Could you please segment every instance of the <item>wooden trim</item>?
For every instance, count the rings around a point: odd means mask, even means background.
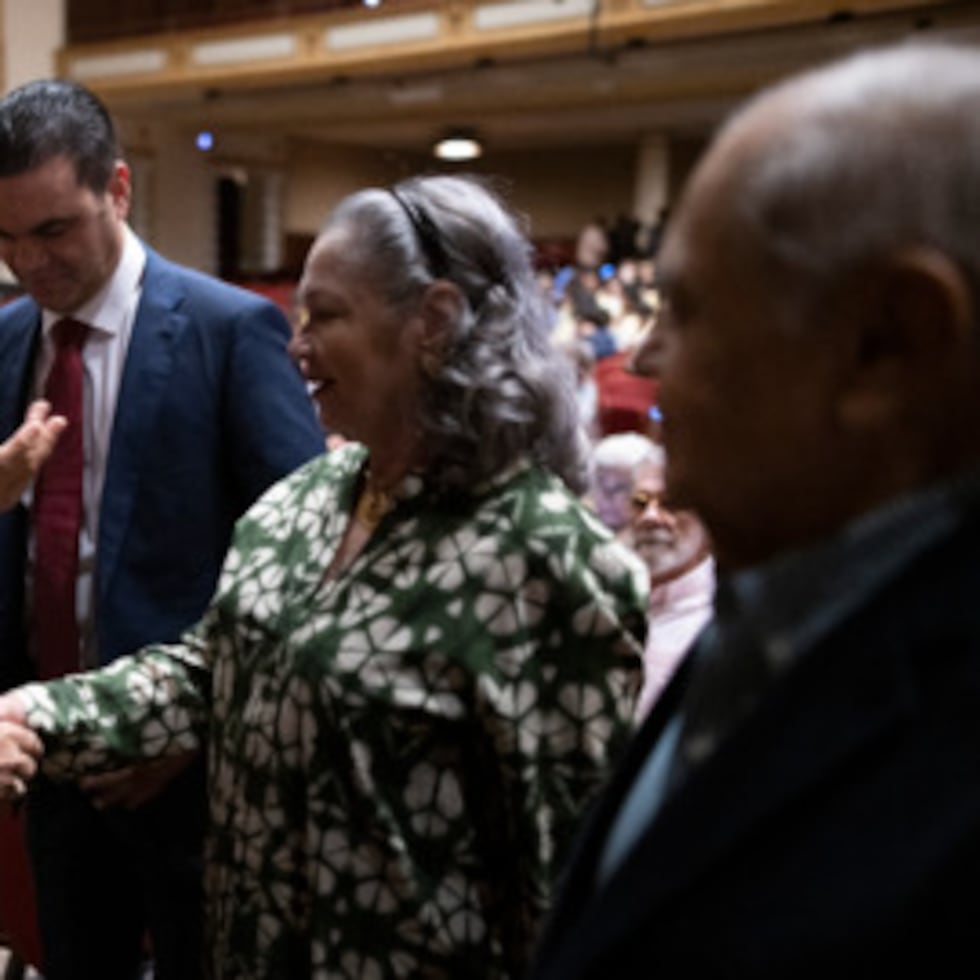
[[[762,29],[827,22],[841,12],[840,0],[662,0],[654,5],[646,0],[605,0],[596,19],[584,15],[486,31],[476,27],[476,11],[501,0],[409,0],[390,9],[346,10],[321,15],[271,19],[211,29],[142,36],[107,43],[64,46],[56,55],[59,74],[80,79],[107,97],[136,97],[207,88],[275,87],[343,78],[446,69],[553,55],[583,53],[594,48],[611,49],[624,44],[710,37]],[[331,29],[425,16],[433,16],[438,27],[432,37],[330,50],[323,41]],[[194,58],[201,45],[255,39],[265,36],[290,38],[290,54],[205,65]],[[950,7],[948,0],[848,0],[847,11],[852,16]],[[131,62],[142,53],[154,52],[145,71],[136,69]]]

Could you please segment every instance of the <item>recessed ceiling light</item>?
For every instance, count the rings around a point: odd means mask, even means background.
[[[460,162],[476,159],[482,155],[483,148],[481,143],[474,133],[460,132],[449,132],[434,145],[433,152],[436,157],[445,161]]]

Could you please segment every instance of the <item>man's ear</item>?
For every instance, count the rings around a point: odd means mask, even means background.
[[[456,333],[456,327],[463,315],[466,300],[457,285],[441,278],[428,286],[423,297],[420,311],[421,327],[419,346],[422,366],[427,374],[434,374],[441,366],[448,348]]]
[[[107,190],[111,198],[116,216],[121,220],[125,220],[128,216],[131,200],[131,172],[127,163],[120,159],[115,161],[108,185]]]
[[[871,430],[893,421],[902,421],[917,412],[936,386],[952,382],[959,368],[976,358],[975,311],[969,287],[959,267],[948,257],[934,249],[920,247],[904,250],[868,272],[856,291],[854,318],[847,327],[855,332],[849,347],[851,362],[849,376],[839,400],[839,419],[846,428]]]

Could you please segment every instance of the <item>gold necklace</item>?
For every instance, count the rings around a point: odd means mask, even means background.
[[[374,490],[366,482],[355,507],[354,517],[360,524],[372,532],[394,505],[394,496],[390,491],[380,490]]]

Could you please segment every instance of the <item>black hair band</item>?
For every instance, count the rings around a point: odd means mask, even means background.
[[[448,256],[436,225],[428,214],[421,206],[409,201],[394,188],[390,188],[389,192],[402,208],[409,220],[430,270],[435,278],[447,278],[450,266]]]

